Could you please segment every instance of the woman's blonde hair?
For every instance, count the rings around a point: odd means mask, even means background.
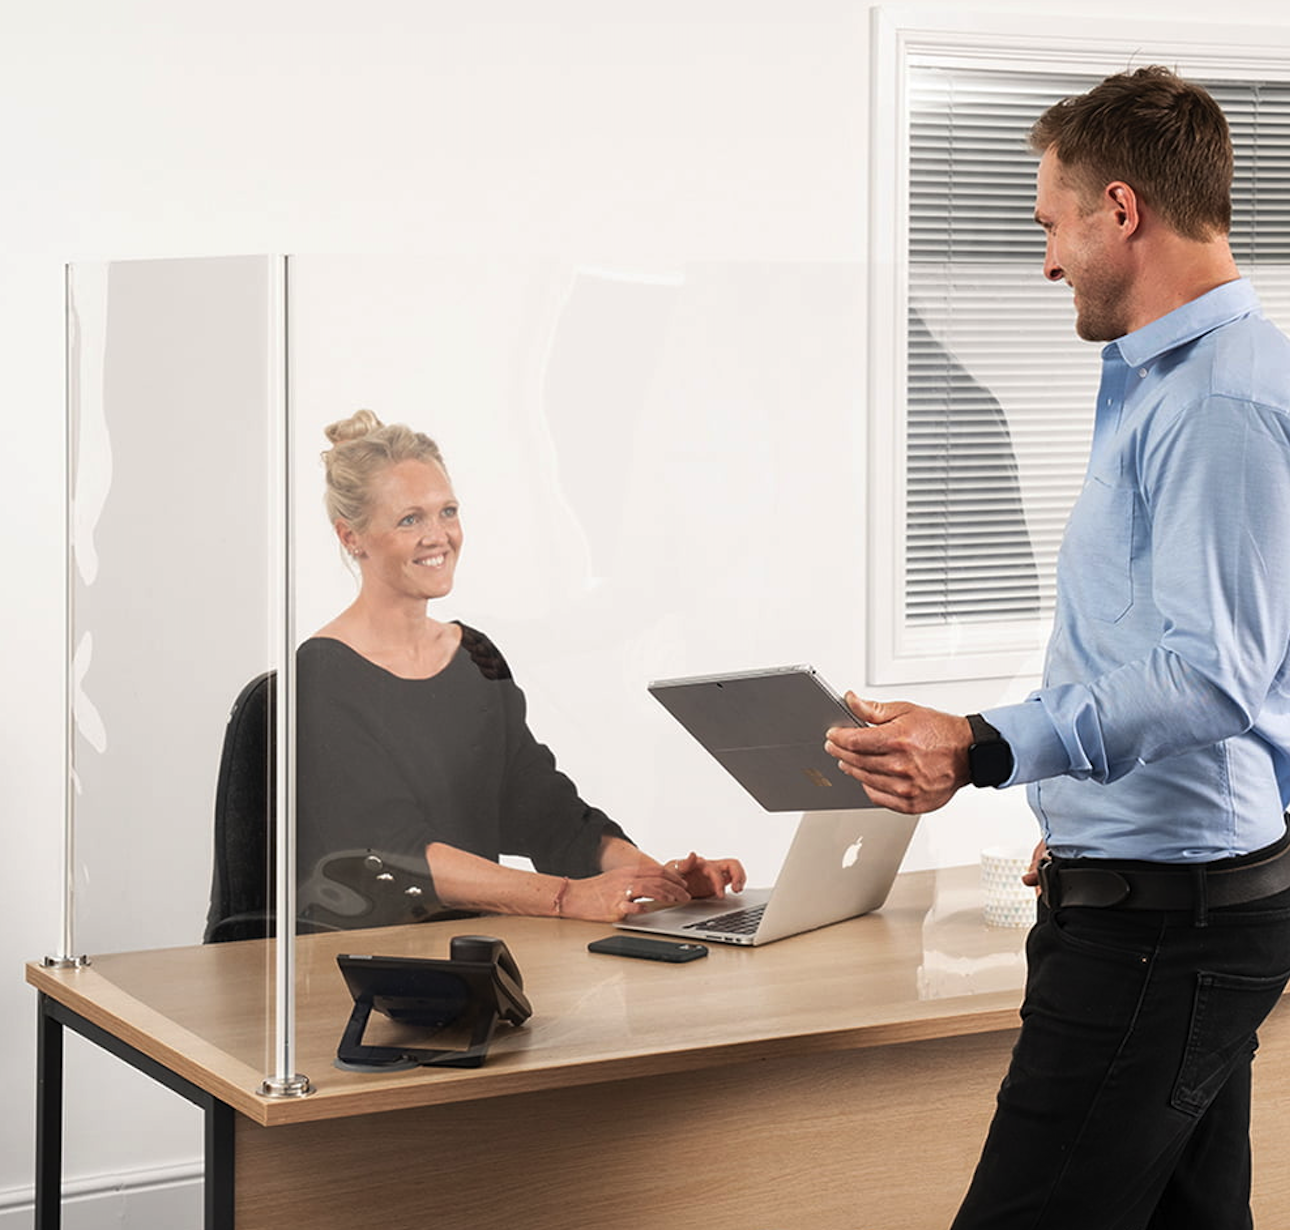
[[[325,469],[325,507],[332,525],[341,520],[360,533],[365,530],[370,516],[371,485],[375,477],[389,467],[407,459],[435,463],[447,471],[438,445],[429,437],[402,424],[385,425],[371,410],[361,409],[349,418],[325,427],[325,434],[333,446],[321,454]]]

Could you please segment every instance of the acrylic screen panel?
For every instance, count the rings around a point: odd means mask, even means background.
[[[768,883],[791,836],[792,822],[764,815],[644,691],[650,679],[810,660],[842,688],[862,678],[864,373],[855,359],[863,289],[856,266],[818,263],[591,266],[556,260],[308,257],[289,260],[289,368],[295,419],[297,629],[302,638],[337,612],[355,592],[321,508],[321,426],[363,405],[432,432],[443,446],[463,509],[466,543],[455,592],[432,612],[475,624],[497,640],[529,697],[531,724],[583,790],[654,854],[739,854]],[[270,260],[128,262],[74,271],[77,572],[77,909],[82,946],[97,951],[197,942],[206,915],[217,760],[229,706],[243,684],[271,663],[270,354]]]
[[[215,787],[226,720],[242,684],[268,665],[272,619],[275,477],[271,477],[272,433],[280,412],[271,385],[271,347],[282,328],[274,298],[275,261],[257,257],[77,265],[69,273],[69,401],[71,444],[72,627],[75,935],[78,948],[89,954],[200,943],[210,887]]]
[[[809,661],[840,687],[858,686],[863,672],[863,571],[864,371],[858,360],[864,285],[859,267],[838,263],[583,264],[569,260],[302,256],[288,260],[291,373],[295,421],[298,629],[307,636],[351,601],[355,591],[321,507],[323,426],[364,406],[434,435],[444,452],[461,508],[465,542],[454,591],[430,612],[477,626],[497,642],[528,697],[530,723],[590,802],[607,810],[649,853],[669,858],[691,850],[743,857],[757,880],[769,883],[792,834],[793,818],[767,816],[645,692],[650,679]]]

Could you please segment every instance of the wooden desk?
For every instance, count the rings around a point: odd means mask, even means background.
[[[713,945],[709,958],[680,966],[587,954],[586,943],[613,928],[570,921],[498,918],[312,937],[298,940],[297,1067],[317,1088],[308,1098],[274,1100],[255,1092],[272,1065],[266,1046],[271,945],[259,942],[99,956],[85,969],[60,971],[28,965],[27,980],[100,1040],[118,1041],[230,1114],[207,1140],[218,1157],[223,1132],[235,1158],[208,1167],[208,1187],[231,1187],[237,1230],[335,1227],[600,1230],[611,1225],[708,1228],[922,1230],[947,1225],[972,1172],[1015,1032],[1024,933],[984,927],[974,868],[904,875],[881,913],[754,950]],[[486,1067],[369,1074],[337,1071],[331,1061],[351,1003],[334,962],[338,951],[446,957],[449,936],[470,931],[501,936],[517,958],[535,1014],[523,1029],[500,1028]],[[1267,1024],[1257,1075],[1256,1138],[1279,1139],[1290,1122],[1283,1090],[1290,1070],[1290,1032],[1281,1011]],[[1282,1178],[1270,1149],[1260,1166],[1256,1143],[1257,1210],[1274,1225],[1290,1220],[1290,1179]],[[221,1223],[216,1191],[208,1202],[208,1227]]]

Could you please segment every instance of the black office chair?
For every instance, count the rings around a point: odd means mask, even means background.
[[[210,901],[204,938],[205,943],[273,937],[276,917],[273,905],[275,796],[273,752],[276,728],[276,673],[265,672],[246,685],[233,704],[226,728],[217,784],[214,821],[214,853]],[[298,895],[297,934],[477,916],[474,912],[446,909],[435,899],[433,882],[423,861],[356,847],[328,854],[305,878]]]
[[[274,916],[270,905],[275,864],[273,844],[275,797],[272,751],[275,731],[276,676],[267,671],[246,684],[234,702],[227,722],[219,770],[214,815],[214,853],[211,891],[204,943],[263,938],[274,934]]]

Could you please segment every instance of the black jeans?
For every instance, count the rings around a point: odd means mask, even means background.
[[[1250,1064],[1257,1046],[1256,1030],[1279,999],[1290,975],[1290,890],[1262,900],[1211,912],[1204,927],[1191,914],[1090,908],[1039,908],[1038,920],[1027,941],[1028,973],[1020,1033],[978,1168],[952,1230],[1250,1230]]]

